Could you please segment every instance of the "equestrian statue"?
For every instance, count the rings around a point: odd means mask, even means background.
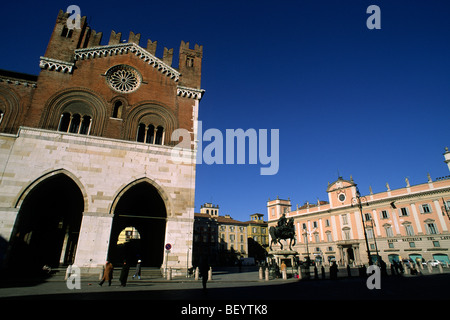
[[[279,220],[276,227],[272,226],[269,229],[269,233],[271,237],[270,250],[272,250],[272,244],[277,242],[281,245],[281,250],[283,250],[283,246],[280,240],[283,239],[283,240],[290,239],[289,248],[292,251],[292,244],[294,245],[296,244],[295,233],[294,218],[287,219],[284,212],[282,216]]]

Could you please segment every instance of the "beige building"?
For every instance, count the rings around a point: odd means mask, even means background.
[[[264,215],[259,213],[254,214],[250,215],[250,219],[251,220],[247,221],[248,227],[248,237],[252,239],[256,243],[257,243],[264,248],[267,248],[269,243],[268,242],[269,235],[268,232],[268,225],[267,221],[264,221]]]
[[[370,192],[364,196],[360,195],[356,184],[351,177],[347,180],[341,177],[327,186],[328,201],[320,201],[292,209],[290,200],[275,199],[267,202],[269,226],[275,226],[283,213],[288,218],[294,218],[296,233],[296,244],[294,248],[303,260],[309,255],[311,259],[327,264],[334,260],[343,265],[352,264],[357,265],[368,264],[367,245],[372,259],[376,259],[377,253],[386,262],[407,259],[415,261],[418,259],[427,261],[433,259],[449,263],[450,235],[450,176],[434,179],[429,176],[425,182],[412,186],[407,178],[405,181],[405,188],[393,189],[386,183],[386,191],[378,193]],[[447,148],[444,154],[446,163],[449,163],[450,153]]]

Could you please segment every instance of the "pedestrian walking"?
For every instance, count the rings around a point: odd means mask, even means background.
[[[137,276],[140,281],[141,277],[141,260],[138,260],[136,267],[135,274],[133,275],[133,279]]]
[[[330,279],[337,279],[338,268],[336,262],[334,261],[330,267]]]
[[[206,257],[203,257],[201,261],[200,267],[199,269],[202,280],[203,290],[206,291],[206,283],[207,285],[209,267],[208,262]]]
[[[107,261],[106,262],[104,269],[103,276],[99,284],[101,286],[106,281],[108,281],[110,287],[111,285],[111,284],[113,276],[113,270],[114,268],[111,262]]]
[[[123,263],[123,264],[119,279],[121,284],[121,286],[125,287],[126,285],[129,272],[129,266],[125,260]]]

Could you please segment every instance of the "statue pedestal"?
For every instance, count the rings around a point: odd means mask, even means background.
[[[287,260],[290,261],[290,266],[293,271],[293,267],[295,266],[295,257],[299,255],[298,252],[291,250],[271,250],[273,251],[269,251],[269,255],[273,256],[279,268],[280,267],[281,269],[281,264],[283,260]]]

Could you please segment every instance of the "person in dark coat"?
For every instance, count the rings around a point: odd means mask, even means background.
[[[203,290],[206,290],[206,285],[208,278],[208,274],[209,268],[208,261],[207,257],[203,257],[201,261],[200,267],[199,269],[202,280]]]
[[[113,270],[114,268],[111,262],[107,261],[106,260],[106,264],[105,264],[103,276],[99,284],[101,286],[106,281],[108,281],[110,287],[111,285],[111,284],[113,276]]]
[[[129,272],[129,266],[126,261],[124,261],[120,275],[119,280],[121,284],[121,286],[125,287],[126,285]]]
[[[137,262],[135,273],[133,276],[133,280],[137,275],[138,279],[141,279],[141,262],[140,258]]]
[[[337,279],[338,268],[336,262],[334,261],[330,267],[330,279]]]

